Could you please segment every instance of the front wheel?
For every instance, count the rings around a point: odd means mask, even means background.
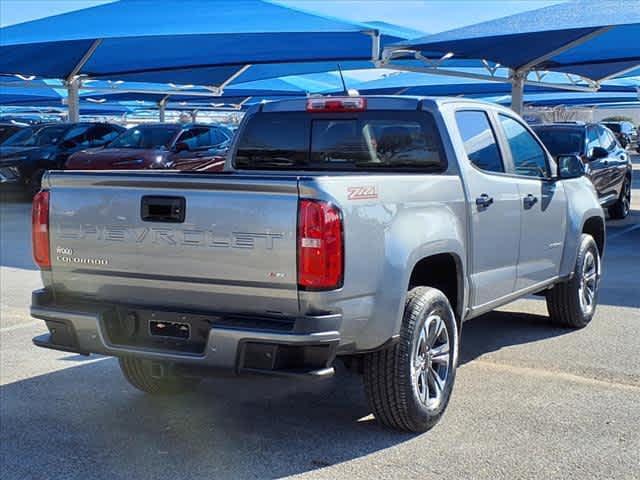
[[[631,182],[630,178],[625,178],[621,191],[620,195],[616,203],[612,205],[609,209],[609,214],[612,219],[623,219],[627,217],[630,212],[631,198]]]
[[[564,282],[556,284],[553,288],[546,293],[546,301],[551,321],[560,326],[575,328],[584,328],[592,319],[596,311],[599,284],[601,273],[601,265],[599,251],[593,237],[587,234],[581,234],[574,274],[572,278]]]
[[[458,354],[458,334],[454,313],[446,296],[439,290],[427,287],[418,287],[411,290],[408,294],[398,343],[386,349],[368,354],[364,357],[364,382],[369,404],[377,420],[385,426],[404,431],[423,432],[432,428],[443,415],[449,401],[454,383]]]

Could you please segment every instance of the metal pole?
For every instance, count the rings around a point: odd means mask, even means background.
[[[166,96],[158,102],[159,116],[159,122],[161,123],[165,123],[165,117],[166,107],[168,96]]]
[[[512,98],[511,107],[517,114],[522,114],[524,106],[524,90],[525,80],[527,75],[527,71],[512,71],[512,90],[511,94]]]
[[[68,112],[67,121],[71,123],[79,122],[80,113],[79,96],[80,81],[78,78],[74,78],[67,82],[67,100]]]

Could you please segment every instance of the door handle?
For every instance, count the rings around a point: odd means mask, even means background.
[[[476,204],[478,208],[487,208],[491,205],[492,205],[494,201],[493,198],[486,194],[483,194],[475,200]]]
[[[524,205],[525,209],[529,209],[533,207],[538,201],[537,197],[531,194],[528,194],[523,200]]]

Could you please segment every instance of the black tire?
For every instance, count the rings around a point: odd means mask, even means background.
[[[41,186],[42,178],[45,172],[45,169],[37,169],[32,175],[27,186],[28,188],[28,193],[32,199],[40,190]]]
[[[629,177],[625,177],[619,198],[608,210],[611,219],[623,219],[627,217],[630,212],[631,198],[631,181]]]
[[[133,357],[119,357],[119,364],[122,372],[127,381],[136,388],[146,393],[160,395],[176,394],[191,391],[196,388],[200,381],[198,378],[186,378],[169,368],[169,365],[162,364],[162,375],[154,375],[152,370],[154,363],[149,360]]]
[[[399,341],[391,347],[365,355],[364,362],[364,385],[370,407],[378,421],[385,426],[395,429],[413,432],[424,432],[435,426],[445,412],[454,385],[458,354],[459,339],[455,317],[447,297],[439,290],[427,287],[416,287],[408,293],[404,312]],[[441,362],[446,357],[448,367],[441,393],[440,402],[429,408],[420,397],[420,380],[413,380],[412,365],[416,372],[422,369],[415,367],[414,356],[418,350],[423,328],[427,321],[433,322],[434,315],[440,318],[446,328],[449,350],[447,355],[439,356]],[[442,369],[442,364],[425,357],[424,364],[428,363],[427,372],[424,377],[428,386],[432,365]],[[429,385],[426,391],[426,402],[430,400]],[[427,351],[435,352],[439,346]]]
[[[582,328],[589,324],[595,314],[597,305],[598,289],[601,272],[599,251],[594,238],[587,234],[581,234],[574,274],[571,279],[557,284],[550,290],[546,294],[547,307],[552,323],[559,326],[573,328]],[[583,295],[585,278],[585,273],[589,267],[587,258],[589,255],[593,256],[595,263],[595,283],[593,287],[593,294],[590,306],[587,309]]]

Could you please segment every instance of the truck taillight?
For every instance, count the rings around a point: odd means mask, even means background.
[[[337,208],[325,202],[304,199],[299,202],[298,231],[298,284],[301,289],[308,290],[327,290],[336,289],[342,286],[343,276],[343,227],[341,213]]]
[[[51,269],[51,264],[49,238],[49,191],[41,191],[34,196],[32,210],[32,240],[33,256],[36,263],[41,269]]]

